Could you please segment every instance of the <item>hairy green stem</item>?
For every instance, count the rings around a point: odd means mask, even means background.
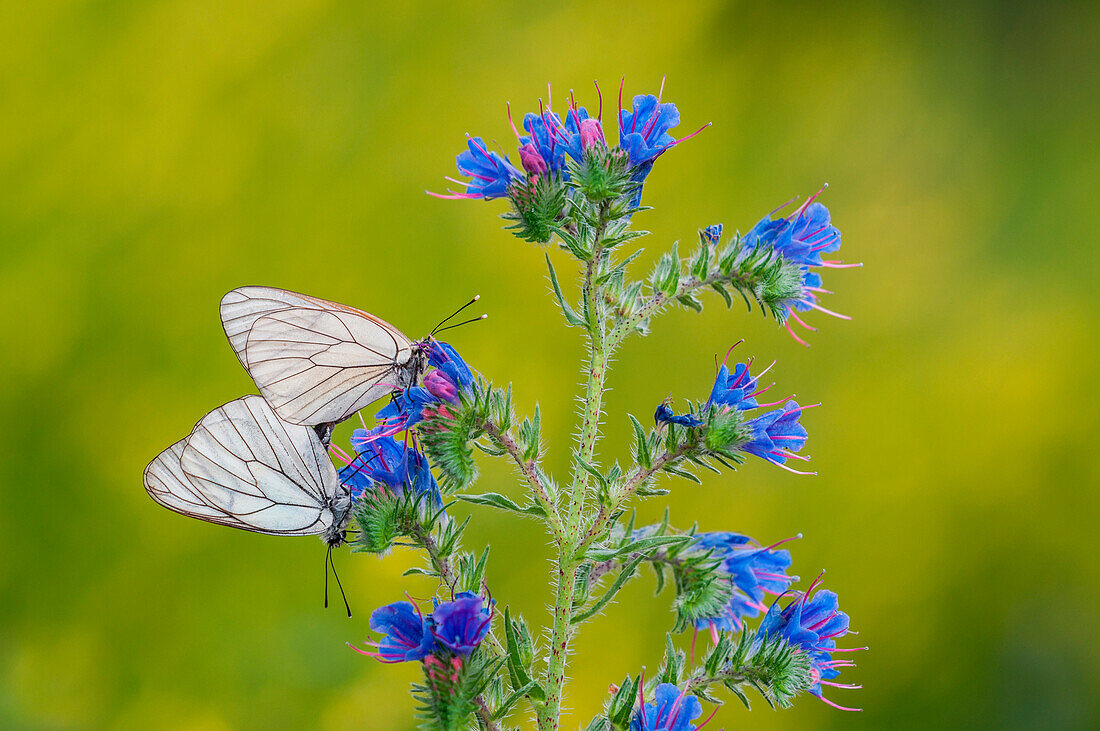
[[[601,253],[600,246],[607,223],[607,204],[601,207],[593,255],[586,263],[582,292],[588,339],[589,353],[583,413],[576,448],[576,456],[564,525],[565,539],[558,547],[555,606],[550,638],[550,653],[544,685],[546,701],[537,714],[539,731],[552,731],[558,729],[574,610],[573,605],[577,572],[580,565],[578,550],[584,533],[582,521],[590,476],[579,461],[592,465],[598,440],[604,388],[611,351],[607,344],[606,321],[600,288],[595,282]]]
[[[612,517],[630,500],[640,487],[650,481],[654,475],[665,467],[676,462],[682,458],[684,452],[683,447],[680,451],[663,453],[654,460],[650,468],[636,467],[611,496],[606,504],[602,504],[586,530],[578,546],[578,550],[584,550],[608,529]]]
[[[752,276],[734,272],[728,275],[714,275],[701,279],[692,275],[682,277],[675,293],[670,295],[660,292],[655,293],[631,314],[618,321],[608,334],[607,338],[612,347],[617,347],[637,326],[658,313],[666,306],[681,297],[691,294],[697,290],[717,284],[731,286],[741,291],[752,288],[754,281]]]
[[[526,459],[522,450],[509,432],[503,430],[496,424],[491,421],[487,421],[481,426],[491,440],[510,455],[523,474],[532,490],[534,497],[547,513],[547,522],[558,546],[564,545],[565,535],[561,517],[546,485],[535,461]]]

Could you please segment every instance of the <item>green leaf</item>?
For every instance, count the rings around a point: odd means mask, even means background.
[[[509,498],[498,493],[487,493],[483,494],[460,494],[456,496],[460,500],[474,504],[488,506],[534,516],[546,517],[546,513],[542,506],[535,504],[522,507]]]
[[[601,487],[606,487],[607,483],[606,479],[600,471],[596,467],[585,460],[578,454],[576,454],[575,459],[578,465],[585,471],[596,478]]]
[[[587,609],[574,616],[570,623],[577,624],[584,621],[597,613],[608,604],[611,600],[632,576],[645,556],[638,556],[626,564],[613,583],[601,597]]]
[[[573,309],[569,306],[565,300],[554,268],[548,254],[545,257],[553,290],[559,305],[567,322],[573,326],[586,327],[585,321],[576,315]]]
[[[637,442],[637,453],[636,458],[640,466],[648,470],[652,467],[652,457],[649,447],[647,435],[645,430],[637,419],[633,415],[627,414],[634,428]]]
[[[653,549],[665,546],[673,546],[685,543],[694,539],[689,535],[665,535],[659,536],[644,537],[617,547],[592,547],[585,554],[586,558],[597,561],[605,561],[624,555],[632,553],[641,553],[648,557],[649,552]]]

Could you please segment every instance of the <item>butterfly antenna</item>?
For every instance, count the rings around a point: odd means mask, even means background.
[[[449,316],[437,324],[429,334],[429,337],[433,336],[436,332],[440,331],[441,326],[455,317],[467,308],[476,302],[480,299],[480,295],[475,295],[469,302],[465,304]]]
[[[488,315],[486,314],[481,315],[481,316],[449,326],[440,328],[433,332],[432,335],[467,324],[487,319]]]
[[[332,569],[333,576],[335,577],[337,584],[344,602],[348,618],[352,618],[352,613],[340,580],[335,566],[331,556],[331,545],[328,551],[328,562]],[[326,571],[326,580],[327,578],[327,569]],[[327,600],[327,593],[326,595],[326,602]]]

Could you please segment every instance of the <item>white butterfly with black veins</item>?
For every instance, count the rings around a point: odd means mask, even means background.
[[[389,392],[414,385],[427,366],[426,341],[413,342],[394,326],[370,314],[348,306],[275,288],[252,286],[231,290],[221,301],[221,319],[230,344],[262,394],[281,419],[292,424],[316,425],[340,422]]]
[[[319,535],[331,547],[343,544],[352,502],[348,488],[342,485],[324,444],[313,428],[283,422],[261,396],[251,395],[230,402],[204,416],[187,438],[170,446],[148,465],[143,476],[146,490],[155,501],[174,512],[214,523],[270,535]]]

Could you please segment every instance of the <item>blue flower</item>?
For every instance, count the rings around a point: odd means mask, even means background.
[[[442,503],[438,485],[431,471],[427,458],[413,447],[402,441],[396,440],[386,432],[387,427],[384,425],[371,430],[358,429],[353,432],[351,443],[358,456],[338,472],[341,482],[349,487],[353,498],[359,498],[366,489],[382,484],[395,493],[411,490],[416,495],[429,495],[436,506]]]
[[[460,655],[466,655],[476,649],[488,632],[492,617],[492,603],[486,608],[483,599],[474,592],[459,592],[453,601],[438,604],[433,611],[431,632],[439,644]]]
[[[673,103],[660,103],[658,97],[651,95],[638,95],[633,98],[632,111],[626,112],[620,109],[619,113],[620,129],[620,147],[629,154],[631,164],[636,167],[648,166],[639,180],[644,178],[651,168],[654,160],[678,142],[668,131],[680,123],[680,113]]]
[[[470,391],[474,378],[471,370],[451,345],[444,342],[432,340],[426,347],[429,366],[433,368],[423,379],[424,386],[414,386],[395,392],[390,402],[375,415],[385,425],[385,433],[393,434],[410,429],[439,408],[442,402],[458,403],[458,390]]]
[[[449,195],[432,194],[445,198],[482,198],[486,200],[506,196],[509,187],[513,181],[525,179],[523,173],[510,163],[507,157],[501,157],[498,153],[489,151],[481,137],[468,139],[468,150],[458,155],[456,161],[457,168],[462,175],[469,177],[470,181],[453,181],[466,185],[466,193],[453,193]]]
[[[799,422],[800,416],[805,407],[801,407],[793,400],[789,400],[780,408],[766,413],[746,423],[752,430],[752,439],[741,448],[747,452],[783,467],[788,458],[799,458],[792,453],[802,450],[808,437],[808,432]]]
[[[551,172],[569,178],[565,168],[566,142],[563,135],[565,129],[559,116],[551,111],[545,111],[540,114],[529,113],[525,115],[522,125],[528,134],[518,136],[521,148],[530,145],[533,152],[537,153]],[[580,150],[579,133],[576,139],[576,148]]]
[[[717,375],[709,398],[705,405],[704,410],[713,406],[736,409],[743,411],[757,408],[759,404],[754,397],[756,393],[758,384],[758,377],[752,377],[749,372],[749,363],[737,363],[732,374],[729,370],[727,365],[723,363]]]
[[[383,606],[373,611],[369,622],[371,630],[386,635],[377,645],[377,653],[368,653],[353,647],[358,652],[376,657],[383,662],[391,663],[422,660],[435,649],[436,641],[431,631],[432,618],[423,616],[410,602],[402,601]]]
[[[426,387],[414,386],[394,392],[390,402],[375,415],[384,425],[387,433],[396,433],[411,428],[424,419],[424,410],[439,401]]]
[[[839,250],[841,243],[840,231],[830,223],[830,213],[822,203],[813,202],[799,208],[791,216],[773,220],[768,216],[761,220],[744,238],[747,246],[769,245],[789,260],[805,266],[822,266],[821,254]]]
[[[723,224],[714,224],[704,228],[701,234],[701,238],[704,243],[709,246],[715,246],[720,242],[723,229]]]
[[[842,319],[851,318],[821,307],[817,295],[828,293],[822,286],[821,276],[816,270],[822,268],[847,268],[861,266],[857,264],[845,264],[838,260],[824,260],[821,255],[837,251],[841,245],[841,233],[832,225],[830,212],[824,205],[815,201],[819,192],[789,216],[772,219],[770,214],[757,223],[742,240],[747,248],[769,247],[802,269],[802,295],[785,309],[784,317],[793,319],[804,328],[812,330],[794,311],[805,312],[815,309]],[[789,323],[785,322],[786,330],[802,345],[808,344],[795,334]]]
[[[786,550],[775,550],[778,544],[762,548],[754,544],[749,537],[731,532],[712,532],[699,534],[694,545],[698,549],[711,551],[712,558],[721,562],[721,567],[728,575],[734,591],[730,601],[719,616],[696,619],[696,629],[712,628],[729,631],[741,629],[743,617],[755,617],[768,609],[762,602],[766,594],[780,595],[796,578],[785,574],[791,563],[790,553]]]
[[[643,703],[632,719],[630,727],[631,731],[695,731],[696,726],[690,723],[702,714],[702,705],[696,697],[679,690],[675,685],[669,683],[659,684],[655,691],[653,703]]]
[[[758,647],[767,639],[782,638],[810,658],[812,682],[810,692],[830,705],[843,710],[861,710],[839,706],[823,697],[822,685],[844,688],[859,688],[859,686],[830,682],[841,674],[839,668],[854,666],[853,662],[846,660],[833,660],[832,653],[837,652],[836,639],[849,633],[849,617],[838,609],[838,596],[832,591],[814,591],[820,580],[820,576],[804,594],[790,602],[785,608],[780,609],[777,602],[773,604],[759,626],[755,643]]]
[[[451,345],[442,341],[432,340],[428,346],[428,360],[430,365],[446,373],[457,386],[462,389],[468,389],[473,383],[473,376],[472,371]]]
[[[654,418],[656,424],[667,423],[672,423],[691,428],[702,426],[704,422],[694,415],[690,414],[676,415],[670,407],[668,400],[660,404],[655,411]]]

